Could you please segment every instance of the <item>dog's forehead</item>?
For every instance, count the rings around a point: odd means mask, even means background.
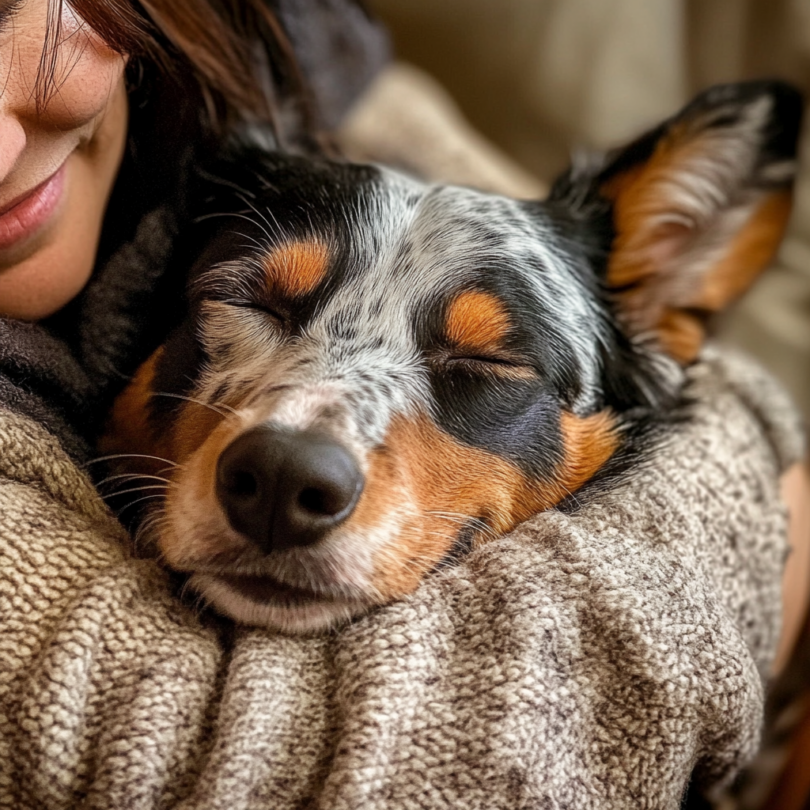
[[[475,355],[517,351],[549,384],[570,386],[577,377],[578,405],[586,408],[598,393],[604,314],[582,262],[558,231],[551,208],[461,187],[425,183],[385,168],[331,164],[268,175],[266,193],[251,203],[251,215],[240,216],[258,229],[244,237],[234,231],[232,246],[244,258],[206,264],[198,290],[220,300],[256,300],[259,305],[288,314],[298,336],[284,350],[318,354],[318,367],[370,365],[403,370],[421,368],[425,353],[452,344]]]
[[[552,216],[539,204],[523,202],[462,187],[424,183],[388,169],[380,169],[370,180],[358,187],[354,196],[345,197],[342,221],[350,226],[338,261],[343,265],[342,285],[321,310],[321,319],[357,324],[362,330],[379,332],[387,341],[404,341],[425,314],[440,309],[455,298],[473,290],[485,291],[493,303],[476,309],[482,319],[499,310],[512,314],[511,323],[533,333],[538,340],[547,339],[552,344],[569,346],[572,357],[586,378],[586,385],[595,382],[602,316],[592,290],[583,281],[582,271],[557,234]]]
[[[553,236],[549,222],[538,209],[531,214],[517,201],[456,186],[427,184],[382,168],[377,178],[352,200],[359,228],[351,251],[358,275],[376,287],[375,279],[401,280],[414,285],[413,298],[422,299],[485,283],[499,276],[529,276],[549,270],[555,262],[552,248]]]
[[[350,196],[341,187],[339,200],[331,199],[328,190],[320,198],[324,216],[314,209],[311,216],[313,239],[330,246],[330,260],[341,286],[320,311],[322,317],[333,316],[343,308],[387,319],[389,323],[403,323],[410,315],[422,313],[469,289],[484,289],[499,299],[504,307],[525,306],[527,301],[538,314],[547,302],[569,299],[563,319],[569,319],[571,328],[580,328],[591,314],[569,259],[559,247],[553,223],[542,207],[462,187],[425,183],[387,169],[379,169],[371,179],[359,185]],[[323,231],[322,219],[334,223]]]

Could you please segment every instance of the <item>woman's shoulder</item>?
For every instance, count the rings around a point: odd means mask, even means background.
[[[6,461],[10,446],[6,444],[27,433],[22,428],[27,424],[38,427],[74,459],[83,460],[88,456],[89,448],[79,428],[84,420],[84,410],[89,388],[88,376],[67,344],[42,325],[8,318],[0,318],[0,433],[1,455]],[[24,421],[15,421],[15,415]]]

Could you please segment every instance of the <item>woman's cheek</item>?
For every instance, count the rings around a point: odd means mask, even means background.
[[[127,131],[128,109],[126,92],[123,81],[119,81],[92,137],[70,153],[65,164],[66,173],[63,197],[54,221],[41,236],[41,241],[27,257],[4,267],[0,255],[0,316],[33,321],[48,317],[63,307],[82,290],[91,276],[107,204],[122,159]]]
[[[47,105],[40,112],[40,120],[43,125],[57,127],[61,129],[75,129],[95,119],[105,111],[120,82],[126,63],[126,58],[112,49],[64,3],[52,86],[47,89]]]

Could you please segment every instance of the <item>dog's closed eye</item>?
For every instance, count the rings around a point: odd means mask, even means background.
[[[473,374],[488,375],[500,378],[517,379],[537,379],[539,375],[536,369],[529,363],[517,357],[485,355],[451,355],[443,358],[444,367],[451,370],[456,369],[467,371]]]
[[[275,307],[266,303],[259,303],[252,301],[235,299],[224,302],[228,305],[240,310],[244,310],[250,313],[254,313],[268,319],[272,320],[278,327],[282,327],[288,323],[289,315],[283,312],[280,307]]]

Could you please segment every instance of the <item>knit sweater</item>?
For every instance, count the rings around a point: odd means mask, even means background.
[[[135,559],[125,536],[85,476],[44,429],[20,414],[0,414],[0,808],[225,808],[229,810],[465,808],[678,808],[689,780],[709,794],[727,783],[756,750],[761,722],[763,683],[779,633],[779,581],[786,550],[784,509],[778,496],[778,476],[802,451],[796,416],[776,384],[749,362],[710,350],[690,372],[687,417],[672,424],[646,461],[608,485],[580,493],[575,509],[547,511],[426,580],[413,595],[331,632],[301,638],[234,624],[177,595],[171,577],[154,561]]]

